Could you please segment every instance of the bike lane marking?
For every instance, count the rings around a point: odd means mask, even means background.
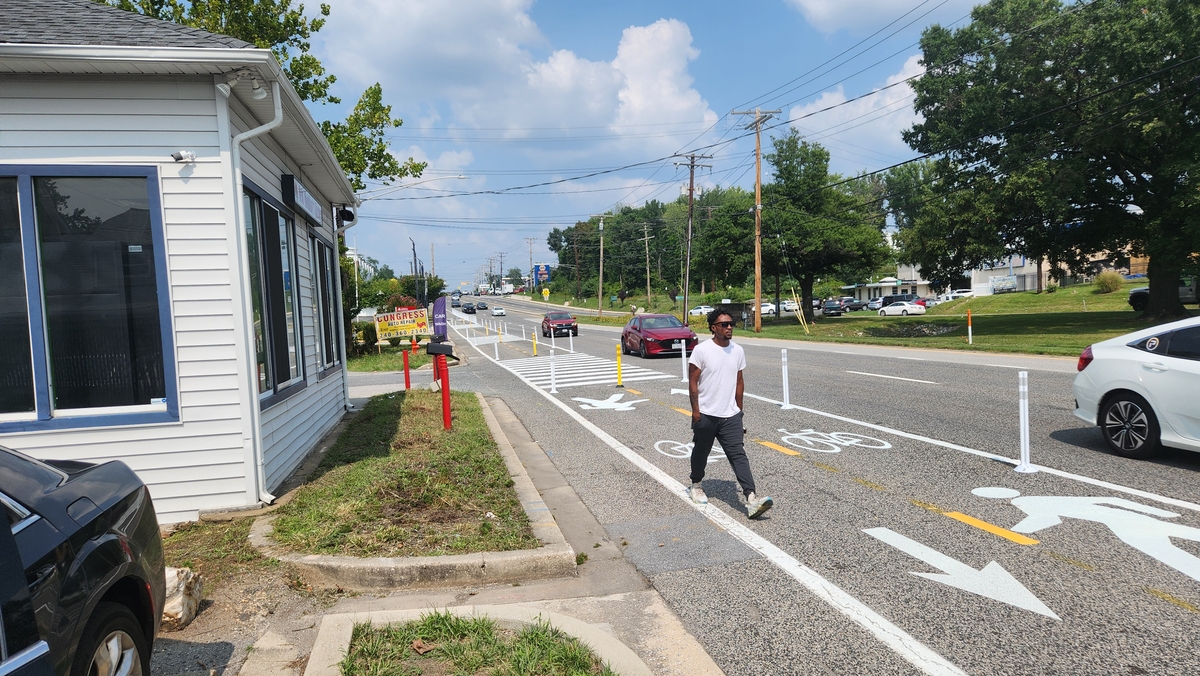
[[[1019,460],[900,430],[790,403],[789,408],[865,427],[890,434],[1012,465],[1019,465]],[[1200,504],[1161,495],[1082,475],[1072,473],[1041,465],[1033,465],[1041,472],[1114,491],[1128,494],[1190,510],[1200,512]],[[784,402],[746,392],[743,396],[782,407]]]
[[[932,384],[936,385],[940,383],[930,381],[894,376],[849,370],[844,372],[858,375],[875,377],[927,384]]]
[[[621,455],[685,503],[761,555],[828,605],[864,629],[902,658],[929,676],[967,676],[966,672],[860,601],[716,506],[693,504],[687,494],[685,486],[650,461],[626,446],[561,400],[538,387],[523,376],[509,369],[476,346],[472,345],[480,355],[511,373],[535,391],[539,393],[608,446]]]

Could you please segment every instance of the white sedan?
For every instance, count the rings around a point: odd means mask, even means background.
[[[1114,453],[1129,458],[1152,457],[1162,445],[1200,452],[1200,380],[1200,316],[1162,325],[1097,343],[1085,349],[1079,359],[1073,389],[1076,405],[1074,415],[1090,424],[1099,426],[1105,442]]]
[[[793,300],[782,300],[781,305],[782,311],[787,312],[794,312],[798,311],[799,307],[798,303]]]
[[[881,316],[895,316],[922,315],[926,313],[925,307],[915,303],[901,301],[895,302],[887,306],[880,309],[878,314]]]
[[[705,305],[700,305],[691,309],[688,314],[691,316],[705,316],[715,308]]]
[[[761,314],[765,316],[776,316],[776,308],[774,304],[765,302],[761,306]]]
[[[491,306],[491,316],[506,316],[504,308],[499,306]]]

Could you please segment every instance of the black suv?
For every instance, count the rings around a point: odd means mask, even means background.
[[[920,297],[915,294],[907,293],[903,294],[886,295],[882,297],[883,299],[880,307],[884,308],[896,302],[914,302]]]
[[[843,300],[839,298],[840,299],[829,299],[824,302],[822,306],[822,309],[824,316],[841,316],[845,311],[845,304]]]
[[[160,622],[165,593],[163,552],[158,525],[149,491],[129,467],[119,461],[96,464],[73,461],[40,461],[0,446],[0,497],[24,575],[19,577],[5,564],[1,578],[24,579],[33,610],[33,625],[12,625],[5,602],[6,655],[32,637],[46,641],[55,672],[60,676],[86,676],[90,673],[150,673],[150,655]]]

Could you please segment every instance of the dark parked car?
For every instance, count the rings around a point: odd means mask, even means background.
[[[842,316],[846,310],[844,302],[840,299],[829,299],[824,302],[822,308],[824,316]]]
[[[915,302],[918,298],[917,294],[905,293],[903,294],[898,294],[886,295],[882,297],[881,308],[885,308],[894,303],[899,302]]]
[[[846,311],[856,311],[863,310],[867,305],[867,301],[860,300],[854,297],[847,296],[841,298],[844,307]]]
[[[570,313],[563,311],[554,311],[545,314],[541,323],[541,333],[543,337],[550,337],[552,331],[555,336],[570,334],[576,336],[578,335],[578,327],[576,319]]]
[[[92,674],[150,674],[150,654],[160,625],[165,593],[163,553],[158,524],[148,489],[129,467],[119,461],[95,464],[72,461],[39,461],[0,446],[0,496],[19,555],[33,609],[33,631],[47,643],[55,672],[61,676],[88,676]],[[5,604],[6,633],[18,631],[26,641],[30,626],[7,625],[9,607]],[[5,567],[2,577],[11,578],[15,572]]]
[[[476,314],[476,305],[471,302],[463,303],[461,308],[463,313],[468,314]]]
[[[633,317],[624,327],[621,340],[623,352],[627,354],[636,352],[643,358],[659,354],[672,353],[679,354],[679,343],[686,339],[688,351],[693,350],[697,343],[697,335],[683,324],[676,316],[664,314],[644,314]]]
[[[38,634],[32,603],[24,576],[6,573],[23,569],[21,559],[11,529],[0,529],[0,570],[5,572],[0,578],[0,636],[8,639],[0,642],[0,676],[55,676],[48,644]]]

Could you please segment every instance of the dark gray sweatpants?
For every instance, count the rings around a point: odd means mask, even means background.
[[[691,456],[691,481],[698,484],[704,477],[709,455],[715,439],[720,442],[743,492],[747,496],[756,490],[743,442],[743,413],[739,412],[734,416],[723,418],[701,414],[701,420],[692,422],[693,438],[693,450]]]

